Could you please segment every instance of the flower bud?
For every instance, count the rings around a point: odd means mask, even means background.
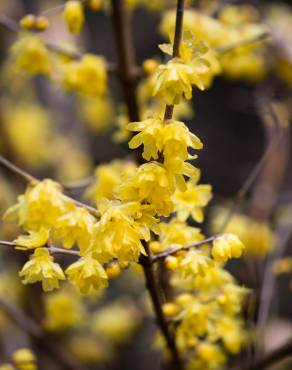
[[[37,18],[36,16],[35,23],[35,29],[39,31],[45,31],[49,26],[49,22],[48,18],[47,18],[44,16],[38,16]]]
[[[179,308],[177,304],[171,302],[163,304],[162,308],[163,312],[166,317],[172,317],[176,315],[179,311]]]
[[[176,257],[172,256],[167,256],[165,260],[165,264],[167,268],[168,269],[173,271],[177,269],[178,267],[178,259]]]
[[[109,279],[113,279],[119,276],[120,272],[121,272],[120,267],[118,263],[119,262],[112,262],[107,266],[105,270],[106,270],[107,275]]]
[[[26,30],[31,30],[35,27],[35,23],[36,19],[34,15],[30,14],[29,14],[27,15],[26,15],[21,19],[19,23],[21,27],[22,28]]]

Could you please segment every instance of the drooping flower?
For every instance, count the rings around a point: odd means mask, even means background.
[[[212,254],[215,260],[219,262],[226,262],[228,259],[233,258],[239,258],[242,254],[245,248],[243,244],[237,236],[233,234],[224,234],[214,239],[213,245]]]
[[[53,234],[53,238],[55,238],[62,241],[62,245],[66,248],[72,248],[75,242],[77,243],[82,253],[88,248],[92,237],[95,222],[95,218],[90,214],[86,208],[80,207],[75,207],[73,210],[63,215],[56,220],[54,227]]]
[[[30,256],[30,261],[26,262],[22,269],[19,273],[19,276],[23,278],[22,282],[25,284],[31,284],[39,281],[42,282],[42,286],[44,291],[50,291],[54,289],[59,287],[59,280],[64,280],[65,278],[63,271],[59,264],[53,262],[53,257],[49,253],[49,251],[45,248],[37,248],[34,253],[34,254]]]
[[[204,218],[203,209],[208,203],[212,197],[211,186],[209,185],[197,185],[200,176],[200,172],[198,170],[198,177],[195,176],[187,182],[187,189],[184,191],[176,191],[174,195],[174,199],[175,209],[179,220],[184,221],[191,215],[194,221],[199,222],[203,222]]]
[[[107,287],[108,283],[108,278],[106,273],[103,267],[91,254],[87,254],[76,262],[70,265],[66,270],[66,274],[71,282],[79,289],[82,294],[88,294],[91,290],[96,291],[102,288]]]

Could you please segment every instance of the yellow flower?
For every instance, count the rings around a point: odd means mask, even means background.
[[[53,331],[59,331],[80,326],[84,322],[85,316],[82,304],[77,296],[73,291],[68,291],[63,290],[52,293],[45,295],[45,303],[44,301],[46,315],[45,322],[45,327]]]
[[[230,353],[235,354],[239,352],[244,341],[245,337],[242,326],[242,321],[237,319],[226,316],[223,316],[217,321],[215,330],[218,337],[222,339],[225,347]]]
[[[52,237],[62,241],[62,245],[66,248],[72,248],[75,242],[77,243],[82,254],[89,246],[92,236],[94,229],[95,219],[85,208],[79,207],[75,207],[73,210],[63,215],[56,220],[53,231]]]
[[[221,262],[226,262],[228,259],[233,258],[239,258],[242,254],[244,250],[245,246],[243,244],[237,236],[233,234],[224,234],[214,239],[213,245],[212,254],[212,255],[216,261]]]
[[[37,361],[36,357],[30,349],[26,348],[21,348],[23,349],[19,349],[12,354],[12,360],[14,365],[16,369],[21,370],[37,370],[37,366],[36,361]]]
[[[53,262],[53,257],[50,255],[48,250],[44,248],[37,248],[34,253],[34,254],[30,256],[30,261],[26,262],[19,274],[20,277],[23,277],[23,284],[34,283],[40,281],[42,282],[42,286],[44,291],[50,291],[54,289],[59,287],[59,280],[64,280],[65,278],[64,274],[59,264]]]
[[[191,360],[189,365],[188,370],[199,370],[203,369],[208,370],[222,369],[222,368],[226,362],[226,356],[223,351],[218,345],[210,343],[206,341],[202,342],[196,347],[197,355],[195,358]]]
[[[93,318],[92,329],[94,333],[98,335],[103,337],[108,338],[116,343],[120,343],[130,338],[140,322],[140,318],[139,314],[134,306],[129,302],[116,302],[98,310],[93,314]]]
[[[198,176],[193,178],[187,182],[187,189],[184,191],[175,191],[174,197],[175,209],[177,213],[177,218],[182,221],[185,221],[190,216],[197,222],[203,222],[204,218],[203,209],[208,203],[211,200],[212,194],[210,185],[197,185],[200,175],[198,171]]]
[[[79,289],[82,294],[88,294],[91,290],[96,291],[102,288],[107,287],[108,283],[108,278],[106,273],[102,265],[94,258],[89,254],[88,254],[69,266],[66,270],[66,274],[71,282]]]
[[[154,97],[156,95],[162,96],[167,104],[171,105],[180,103],[183,94],[188,101],[192,98],[192,85],[197,86],[200,90],[204,90],[204,86],[198,74],[196,74],[194,68],[190,65],[185,64],[179,58],[174,58],[165,65],[160,65],[156,73],[156,82],[153,93]],[[206,70],[201,67],[203,72]]]
[[[3,217],[7,220],[17,220],[20,225],[29,230],[38,230],[42,227],[49,229],[54,226],[57,219],[71,209],[75,207],[71,201],[66,199],[62,193],[62,189],[59,184],[49,179],[46,179],[36,184],[31,184],[26,190],[24,194],[18,197],[18,203],[8,209]]]
[[[106,201],[97,205],[101,213],[101,217],[97,227],[96,238],[94,245],[99,249],[95,250],[93,245],[93,250],[99,259],[108,259],[115,257],[122,261],[137,261],[140,253],[145,253],[141,240],[150,240],[150,228],[157,232],[156,224],[156,220],[151,213],[147,212],[147,206],[142,206],[137,202],[122,203],[118,202],[110,202]]]
[[[15,102],[4,110],[4,124],[10,144],[19,162],[34,168],[42,168],[52,162],[54,156],[47,143],[54,139],[49,113],[38,104],[26,103],[15,104]],[[30,145],[33,141],[34,145]]]
[[[29,230],[29,235],[21,235],[14,240],[13,242],[17,245],[17,249],[27,249],[40,247],[45,246],[48,241],[49,237],[49,230],[42,227],[39,230],[35,231],[31,230],[30,232]]]
[[[139,201],[144,204],[145,203],[151,205],[158,215],[168,217],[173,210],[173,203],[171,199],[171,196],[175,188],[174,178],[168,174],[164,166],[156,162],[151,162],[140,166],[137,170],[135,174],[131,175],[122,182],[116,189],[117,197],[124,201]]]
[[[64,65],[64,69],[63,84],[65,90],[77,92],[81,94],[87,95],[93,97],[100,97],[105,94],[107,86],[107,77],[106,64],[104,59],[105,58],[89,54],[85,54],[80,60],[74,61],[69,62]]]
[[[63,15],[64,21],[65,21],[70,32],[74,33],[75,34],[79,34],[81,31],[83,27],[84,21],[84,13],[83,6],[81,2],[77,0],[71,0],[65,3]]]
[[[132,122],[127,125],[128,130],[141,133],[135,135],[129,142],[129,147],[132,149],[137,149],[140,145],[144,144],[143,158],[148,161],[152,158],[154,159],[158,159],[159,152],[162,150],[163,144],[163,132],[164,126],[163,121],[159,118],[150,118],[140,122]]]
[[[184,254],[182,258],[181,258],[179,262],[179,266],[178,270],[181,275],[185,278],[189,277],[190,276],[198,275],[205,276],[209,269],[212,264],[212,260],[207,256],[199,250],[191,250]]]
[[[33,75],[39,74],[50,75],[51,69],[48,50],[46,48],[42,40],[38,36],[24,33],[20,37],[13,45],[11,49],[11,52],[14,59],[17,67]]]
[[[95,203],[100,200],[104,198],[111,200],[115,198],[113,193],[113,189],[120,184],[123,178],[135,172],[136,166],[133,162],[129,161],[115,160],[107,164],[98,166],[95,171],[95,177],[94,182],[90,185],[86,191],[85,196],[93,202]]]

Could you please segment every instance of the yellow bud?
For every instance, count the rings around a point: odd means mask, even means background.
[[[170,303],[166,303],[162,305],[164,306],[162,307],[164,315],[168,317],[172,317],[176,315],[179,311],[179,308],[177,304],[169,302]]]
[[[81,32],[84,22],[84,13],[83,6],[80,1],[75,0],[71,0],[66,3],[64,8],[63,17],[68,27],[69,31],[75,34],[79,34]]]
[[[225,294],[223,293],[221,294],[217,297],[217,302],[221,304],[225,304],[227,300]]]
[[[119,264],[117,262],[113,262],[108,265],[105,270],[106,270],[107,275],[109,279],[113,279],[119,276],[120,272],[121,272]]]
[[[156,60],[152,59],[148,59],[144,61],[142,66],[145,73],[150,74],[154,73],[158,65],[158,62]]]
[[[98,11],[102,9],[103,1],[101,0],[89,0],[86,2],[86,6],[91,10],[94,11]]]
[[[129,262],[125,261],[119,261],[119,265],[121,269],[127,269],[129,266]]]
[[[22,28],[26,30],[31,30],[35,27],[35,23],[36,19],[34,15],[30,14],[29,14],[25,16],[19,21],[21,28]]]
[[[155,253],[153,254],[160,253],[162,251],[162,247],[161,243],[157,242],[159,241],[154,241],[152,242],[151,242],[149,246],[150,248],[151,253]]]
[[[177,269],[178,267],[178,259],[176,257],[172,256],[168,256],[165,260],[165,264],[168,269],[173,271]]]
[[[36,358],[32,351],[31,350],[26,348],[22,348],[14,352],[12,356],[13,363],[14,363],[16,367],[20,366],[21,365],[28,364],[32,363],[32,364],[36,362]]]
[[[41,31],[45,31],[49,26],[49,22],[48,18],[47,18],[44,16],[38,16],[37,18],[36,16],[35,22],[35,26],[36,30]]]
[[[178,295],[175,300],[177,304],[182,305],[183,305],[190,301],[193,297],[192,295],[187,293],[183,293],[183,294]]]

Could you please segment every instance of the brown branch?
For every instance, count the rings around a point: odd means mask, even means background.
[[[150,295],[153,307],[156,317],[157,324],[161,331],[166,341],[169,350],[172,357],[173,370],[182,370],[183,366],[180,358],[173,333],[170,332],[167,320],[166,319],[162,310],[162,307],[159,289],[155,276],[150,255],[149,247],[147,243],[144,243],[144,247],[147,255],[141,255],[140,262],[143,268],[146,284],[146,288]]]
[[[184,3],[184,0],[178,0],[177,3],[176,15],[175,30],[173,48],[173,52],[172,57],[174,58],[179,57],[179,52],[180,44],[182,36],[183,28]],[[164,121],[170,120],[172,118],[174,109],[174,105],[166,105],[164,116]]]
[[[153,263],[161,259],[167,258],[166,257],[177,253],[181,251],[187,251],[193,248],[199,247],[200,246],[204,244],[212,242],[218,236],[212,236],[201,241],[185,246],[179,246],[167,249],[166,251],[160,253],[155,255],[152,257],[152,261]]]
[[[126,8],[125,0],[111,0],[112,8],[112,17],[115,40],[117,50],[118,64],[118,74],[123,92],[124,99],[127,107],[129,120],[132,121],[139,121],[139,111],[136,93],[136,70],[133,46],[132,31],[130,25],[130,20],[129,13]]]

